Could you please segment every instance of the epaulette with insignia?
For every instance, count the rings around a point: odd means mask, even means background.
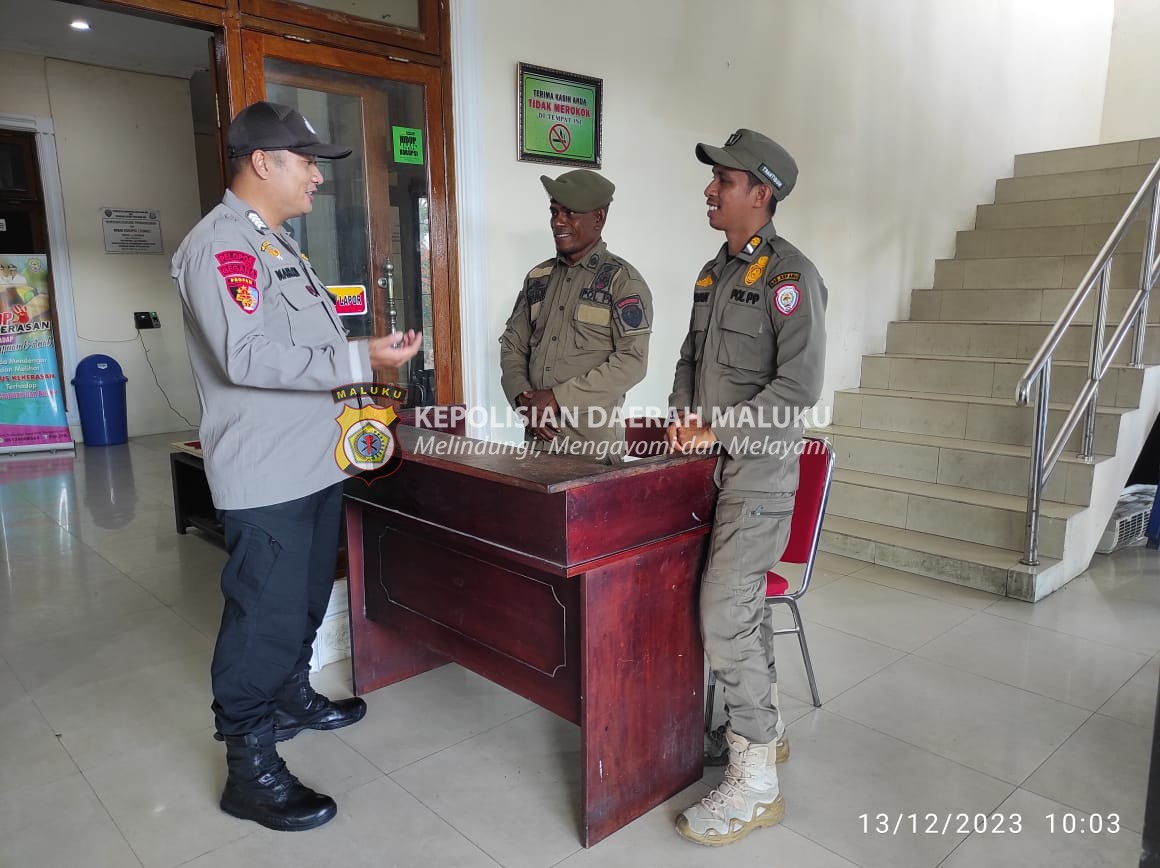
[[[756,235],[751,237],[743,249],[744,254],[750,255],[755,252],[758,247],[762,244],[762,238]]]

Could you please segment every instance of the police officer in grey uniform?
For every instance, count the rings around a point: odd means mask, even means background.
[[[604,463],[619,463],[624,449],[624,429],[619,418],[626,391],[645,377],[652,322],[652,298],[646,282],[629,262],[609,252],[601,237],[615,185],[594,171],[574,170],[553,178],[540,176],[550,198],[550,223],[558,255],[535,266],[527,275],[501,340],[502,387],[510,403],[527,415],[527,437],[556,450],[591,457]]]
[[[700,599],[702,631],[706,653],[723,691],[730,723],[718,734],[728,765],[723,783],[678,818],[677,831],[694,842],[712,845],[730,843],[758,827],[777,823],[784,813],[775,763],[789,754],[777,707],[772,635],[765,621],[766,572],[779,560],[787,544],[798,473],[797,447],[805,433],[798,412],[815,405],[822,387],[826,342],[824,318],[828,292],[812,261],[776,232],[770,218],[797,181],[797,164],[780,145],[760,133],[741,128],[721,147],[697,145],[697,159],[712,166],[713,179],[705,191],[710,226],[725,233],[726,243],[695,280],[690,327],[681,350],[669,403],[676,417],[668,429],[669,445],[680,452],[720,445],[721,455],[715,474],[719,493]]]
[[[174,256],[171,271],[181,295],[190,360],[202,408],[200,434],[208,483],[223,523],[229,558],[220,578],[225,604],[211,668],[217,736],[226,743],[228,775],[221,801],[222,811],[279,830],[310,829],[330,820],[337,810],[333,800],[301,784],[286,768],[274,746],[304,729],[336,729],[359,721],[366,712],[365,701],[355,698],[335,702],[314,692],[308,679],[311,648],[332,590],[337,553],[343,480],[348,478],[335,459],[338,411],[329,390],[369,379],[374,368],[398,366],[417,353],[422,337],[411,332],[350,343],[323,283],[282,223],[311,211],[314,192],[323,180],[315,161],[346,157],[352,150],[322,142],[307,120],[291,107],[261,101],[242,110],[228,129],[227,142],[234,177],[222,201],[192,229]]]

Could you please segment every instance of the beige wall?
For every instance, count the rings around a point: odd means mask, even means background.
[[[133,310],[157,311],[162,329],[141,332],[158,379],[179,411],[196,424],[199,410],[186,352],[179,299],[169,274],[169,260],[185,233],[200,217],[195,154],[188,86],[184,80],[121,71],[49,59],[44,65],[47,91],[50,95],[64,200],[78,336],[78,359],[95,352],[109,355],[118,360],[129,380],[127,400],[130,436],[182,429],[186,426],[169,408],[155,381],[133,323]],[[165,251],[161,255],[105,254],[99,209],[109,206],[159,211]]]
[[[1155,0],[1115,0],[1115,18],[1112,32],[1105,101],[1101,130],[1101,142],[1111,142],[1160,136],[1160,58],[1160,4]]]
[[[663,0],[566,2],[562,0],[459,0],[473,8],[459,13],[479,22],[477,74],[458,76],[459,98],[479,104],[474,125],[457,120],[458,154],[479,151],[482,170],[459,182],[478,185],[481,208],[472,214],[469,190],[460,232],[480,239],[478,261],[464,261],[465,291],[479,293],[488,336],[468,364],[484,367],[482,403],[504,407],[498,372],[498,340],[526,269],[552,253],[545,194],[537,178],[546,167],[515,161],[515,67],[520,60],[604,78],[604,171],[618,186],[605,240],[643,272],[657,300],[648,379],[629,395],[629,404],[664,404],[690,310],[692,281],[723,239],[706,224],[703,194],[710,173],[692,155],[696,141],[722,142],[739,125],[763,130],[785,145],[800,163],[801,179],[776,218],[779,230],[815,260],[831,288],[826,392],[858,384],[861,354],[883,351],[887,321],[906,315],[911,288],[930,286],[935,258],[952,256],[954,230],[971,227],[975,204],[991,200],[995,178],[1010,174],[1014,153],[1095,143],[1099,135],[1113,0],[886,0],[882,2],[771,0]]]
[[[45,77],[45,58],[38,56],[5,51],[0,72],[0,113],[38,117],[50,117],[50,102]]]

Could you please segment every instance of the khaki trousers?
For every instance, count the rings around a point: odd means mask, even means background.
[[[780,560],[788,541],[794,494],[732,491],[719,493],[707,562],[700,590],[701,629],[705,651],[722,691],[732,730],[752,742],[765,744],[774,741],[779,711],[772,705],[770,683],[776,681],[772,627],[765,620],[766,572]]]

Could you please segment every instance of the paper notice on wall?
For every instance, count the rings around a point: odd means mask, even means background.
[[[115,254],[163,254],[163,249],[159,213],[156,209],[131,209],[101,208],[101,214],[103,239],[105,252]]]

